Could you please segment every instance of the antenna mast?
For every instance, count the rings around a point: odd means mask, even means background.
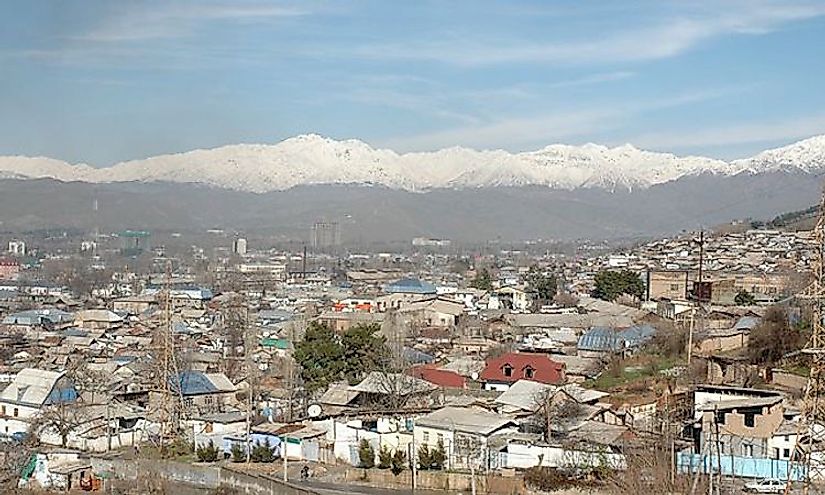
[[[174,341],[172,319],[173,307],[171,294],[172,288],[171,263],[167,261],[162,294],[163,317],[159,330],[158,341],[160,354],[158,362],[158,388],[160,392],[160,418],[161,424],[160,439],[161,451],[167,438],[172,438],[178,434],[184,405],[182,385],[178,366]]]
[[[815,253],[812,260],[812,284],[799,296],[811,301],[812,308],[811,319],[811,337],[802,352],[810,357],[810,370],[802,406],[802,420],[797,438],[797,448],[794,454],[799,457],[801,465],[805,467],[803,493],[809,494],[813,481],[823,481],[825,477],[825,445],[822,444],[825,421],[825,326],[822,321],[825,316],[825,190],[823,190],[818,219],[814,231]],[[789,469],[789,479],[793,472]]]

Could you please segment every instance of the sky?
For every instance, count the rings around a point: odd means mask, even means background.
[[[621,145],[628,142],[642,148],[731,159],[825,132],[825,0],[481,1],[344,1],[257,1],[233,0],[98,2],[91,0],[6,0],[0,4],[0,155],[44,156],[99,166],[161,154],[239,143],[274,143],[297,134],[316,133],[336,139],[358,139],[402,152],[465,146],[481,149],[534,150],[553,143]]]

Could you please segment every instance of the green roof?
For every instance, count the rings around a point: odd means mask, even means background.
[[[137,237],[142,238],[149,237],[150,233],[148,231],[144,231],[124,230],[117,235],[120,237]]]
[[[273,347],[279,349],[288,349],[289,345],[289,341],[287,339],[277,338],[263,338],[260,344],[264,347]]]

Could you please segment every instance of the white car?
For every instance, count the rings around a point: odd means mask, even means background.
[[[768,478],[758,481],[749,483],[745,485],[744,490],[747,492],[773,494],[784,493],[786,489],[786,482],[773,478]]]

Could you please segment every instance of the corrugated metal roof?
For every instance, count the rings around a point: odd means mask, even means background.
[[[56,386],[66,372],[57,372],[31,368],[25,368],[18,373],[13,380],[0,394],[0,400],[12,403],[19,403],[39,407],[45,404],[67,402],[73,402],[77,397],[77,392],[70,384],[59,390]]]
[[[206,374],[196,371],[179,372],[179,377],[178,384],[172,383],[174,388],[180,387],[181,392],[184,396],[236,391],[235,387],[227,377],[221,373],[211,374]]]
[[[404,278],[406,279],[401,279],[385,286],[385,291],[391,293],[404,293],[427,294],[436,294],[436,288],[433,284],[413,278]]]
[[[621,330],[605,327],[594,327],[580,337],[577,346],[578,350],[609,352],[617,352],[631,348],[636,348],[651,339],[656,332],[655,328],[649,325],[638,325]]]

